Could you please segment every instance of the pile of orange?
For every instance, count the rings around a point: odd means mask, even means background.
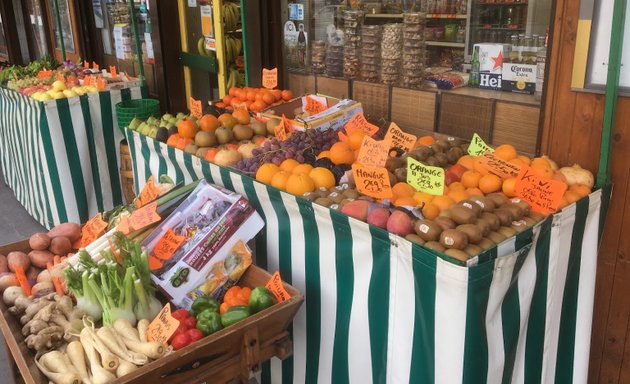
[[[260,88],[237,88],[233,87],[228,90],[228,94],[224,96],[221,102],[214,104],[218,107],[223,108],[229,107],[235,109],[240,109],[244,104],[249,112],[259,112],[276,103],[293,99],[293,93],[289,90],[284,90]]]
[[[334,174],[328,168],[318,167],[314,168],[308,164],[302,164],[293,159],[286,159],[278,166],[272,163],[264,163],[258,170],[255,176],[256,180],[293,194],[301,196],[308,192],[311,192],[319,188],[324,188],[329,189],[335,186],[336,182]]]

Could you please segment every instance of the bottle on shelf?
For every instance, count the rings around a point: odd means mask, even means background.
[[[544,82],[547,48],[548,30],[545,36],[539,36],[539,46],[536,57],[537,72],[536,73],[536,83],[534,95],[536,100],[541,100],[544,86]]]
[[[519,51],[519,39],[518,35],[512,35],[510,39],[510,50],[508,58],[508,62],[513,63],[519,63],[520,56]]]
[[[470,80],[469,82],[471,87],[478,87],[480,83],[480,66],[479,51],[479,47],[475,45],[474,49],[471,64],[471,69]]]

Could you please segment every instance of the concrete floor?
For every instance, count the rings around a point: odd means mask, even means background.
[[[0,244],[5,244],[25,239],[35,232],[46,230],[33,219],[24,209],[16,199],[11,189],[6,186],[0,173]],[[8,366],[4,339],[0,333],[0,372],[8,372]],[[0,375],[0,384],[12,384],[14,380],[6,375]]]

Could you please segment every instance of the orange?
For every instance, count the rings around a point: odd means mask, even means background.
[[[250,107],[252,111],[257,112],[259,112],[265,109],[268,106],[263,102],[265,101],[256,101],[252,103]]]
[[[187,145],[192,143],[194,142],[192,138],[184,137],[180,137],[177,143],[176,148],[183,150]]]
[[[581,199],[583,197],[576,192],[571,190],[567,190],[564,195],[563,197],[567,200],[568,204],[571,204]]]
[[[176,147],[177,145],[177,143],[181,137],[179,134],[173,134],[172,136],[171,134],[167,140],[166,144],[170,146]]]
[[[530,166],[534,168],[541,167],[546,167],[551,169],[551,165],[546,159],[539,157],[538,158],[534,158],[530,163]]]
[[[414,147],[417,147],[422,145],[427,146],[429,146],[435,143],[436,139],[432,136],[428,135],[427,136],[423,136],[417,139],[416,143],[415,143]]]
[[[280,101],[282,98],[282,91],[278,89],[273,89],[275,90],[271,90],[271,94],[272,94],[275,100],[276,101]]]
[[[329,159],[330,155],[330,151],[328,150],[326,150],[321,152],[319,153],[321,154],[317,155],[317,159],[322,159],[320,158],[328,157]]]
[[[204,157],[206,161],[213,162],[214,160],[214,158],[216,155],[220,150],[219,148],[209,148],[206,152]]]
[[[395,198],[397,199],[403,197],[408,197],[412,198],[416,192],[416,190],[410,185],[405,182],[399,182],[393,185],[392,188],[392,192]]]
[[[279,189],[285,190],[289,177],[292,175],[291,173],[283,170],[280,170],[274,174],[271,180],[271,185]]]
[[[495,156],[503,160],[508,161],[513,159],[517,157],[518,155],[516,150],[515,147],[509,144],[503,144],[495,148],[494,155]]]
[[[591,189],[586,185],[582,184],[574,184],[569,187],[569,190],[572,191],[576,192],[578,194],[582,197],[589,195],[591,193]]]
[[[363,140],[363,139],[366,135],[365,131],[357,130],[348,135],[348,139],[347,142],[353,150],[356,150],[360,148],[362,144]]]
[[[272,93],[268,92],[266,92],[262,94],[262,101],[269,105],[273,104],[275,101],[275,99]]]
[[[330,149],[330,158],[333,163],[337,165],[342,164],[353,164],[355,156],[354,152],[348,143],[344,142],[336,142]]]
[[[413,196],[413,197],[419,205],[420,204],[425,203],[425,204],[431,202],[434,196],[424,192],[416,192]]]
[[[479,188],[484,194],[488,194],[497,191],[501,189],[502,183],[501,178],[495,175],[489,174],[483,176],[479,181]]]
[[[301,196],[308,192],[311,192],[315,190],[315,184],[308,174],[302,173],[296,174],[291,174],[287,180],[286,187],[286,191],[296,195]]]
[[[401,197],[397,199],[396,199],[394,203],[395,206],[410,206],[414,207],[419,205],[418,204],[414,198],[410,197]]]
[[[259,181],[268,184],[270,184],[273,177],[276,173],[280,171],[279,167],[272,163],[266,163],[261,165],[259,169],[257,170],[255,178]]]
[[[445,185],[443,190],[443,194],[441,195],[445,196],[449,194],[448,193],[450,192],[450,190],[449,186],[447,186]]]
[[[222,124],[221,125],[225,126],[229,128],[233,128],[237,123],[237,121],[231,114],[227,113],[223,113],[218,117],[218,121]]]
[[[558,206],[558,210],[560,210],[564,208],[569,205],[569,204],[565,196],[563,195],[560,200]]]
[[[205,114],[199,121],[199,126],[202,131],[208,132],[213,131],[220,127],[220,123],[216,117],[212,115],[208,114]]]
[[[461,189],[463,190],[452,190],[448,195],[452,200],[456,202],[456,203],[469,198],[468,194],[465,190]]]
[[[441,211],[445,210],[452,206],[455,203],[453,199],[448,196],[435,196],[431,202],[433,204],[438,207]]]
[[[236,96],[236,92],[238,89],[239,88],[231,87],[228,92],[229,96],[234,97]]]
[[[449,186],[450,191],[463,191],[467,188],[460,182],[452,182]]]
[[[295,174],[302,173],[304,173],[308,175],[313,169],[313,167],[309,164],[305,164],[300,164],[293,168],[291,172]]]
[[[284,160],[279,166],[281,170],[288,172],[292,172],[294,168],[301,164],[297,160],[290,158],[288,159]]]
[[[467,188],[476,188],[479,184],[479,180],[481,179],[482,175],[482,174],[478,172],[473,170],[469,170],[469,171],[464,172],[461,178],[461,184],[462,184]]]
[[[473,187],[475,188],[467,188],[466,191],[469,196],[484,196],[484,194],[479,188]]]
[[[242,109],[236,109],[232,114],[232,116],[236,119],[238,123],[242,125],[246,125],[250,123],[250,116],[248,112]]]
[[[464,155],[458,159],[457,164],[459,164],[470,170],[472,170],[474,167],[474,157],[469,155]]]
[[[282,91],[281,92],[281,96],[282,100],[287,101],[293,99],[293,95],[292,91],[288,90],[284,90]]]
[[[482,176],[489,175],[489,173],[486,168],[482,165],[482,157],[475,157],[473,161],[473,169],[481,174]]]
[[[191,120],[187,119],[182,119],[178,124],[177,129],[178,127],[178,132],[180,136],[188,138],[194,138],[198,131],[197,125]]]
[[[252,90],[248,90],[246,94],[247,100],[254,101],[256,100],[256,92]]]
[[[517,158],[521,160],[521,161],[527,165],[529,165],[530,164],[532,160],[528,157],[523,155],[519,155]]]
[[[532,162],[532,167],[535,171],[541,178],[548,179],[552,179],[554,176],[554,172],[551,168],[549,165],[549,167],[545,166],[540,163],[535,164],[534,166]]]
[[[336,180],[334,175],[329,169],[321,167],[316,167],[311,170],[309,174],[310,178],[312,179],[315,184],[315,187],[318,188],[324,187],[328,189],[333,188],[336,184]]]
[[[243,101],[247,100],[247,91],[243,90],[244,89],[240,89],[236,91],[236,96],[239,100]]]
[[[225,104],[230,105],[231,105],[231,100],[232,102],[233,97],[229,95],[227,95],[222,98],[224,99],[222,99]]]
[[[506,196],[511,197],[515,197],[516,195],[515,191],[515,187],[517,179],[515,178],[509,178],[505,180],[504,179],[502,186],[502,191]]]
[[[508,162],[515,165],[520,168],[521,168],[528,165],[529,164],[525,162],[519,157],[518,157],[508,161]]]
[[[440,208],[434,204],[430,202],[429,202],[424,205],[422,209],[422,213],[425,218],[429,220],[432,220],[438,217],[440,213]]]

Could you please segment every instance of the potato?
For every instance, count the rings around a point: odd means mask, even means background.
[[[54,254],[49,251],[45,250],[44,251],[40,250],[33,250],[28,254],[31,264],[39,268],[45,269],[47,267],[47,263],[50,262],[52,263],[54,258]],[[57,238],[55,239],[61,239]]]
[[[36,281],[37,277],[42,270],[42,269],[35,267],[32,264],[26,272],[26,276],[28,280]]]
[[[30,246],[32,250],[47,250],[50,245],[51,239],[46,233],[34,233],[29,239],[29,246]]]
[[[8,273],[4,273],[0,274],[0,292],[2,292],[7,288],[11,286],[19,286],[19,283],[17,278],[15,274],[14,273],[6,272]]]
[[[79,240],[82,235],[81,225],[74,223],[64,223],[59,225],[58,225],[53,228],[48,232],[48,236],[52,239],[59,237],[66,237],[72,242]]]
[[[71,240],[66,237],[56,237],[52,239],[49,249],[54,255],[64,256],[68,254],[68,253],[72,251],[72,244]]]
[[[52,282],[52,278],[49,271],[47,269],[43,269],[38,275],[36,279],[37,284],[38,283],[45,282]]]
[[[15,252],[10,252],[7,256],[8,265],[10,270],[15,273],[17,267],[21,267],[25,273],[29,267],[30,263],[29,259],[26,253],[17,251],[13,251]]]
[[[4,273],[9,271],[8,266],[8,262],[6,256],[0,254],[0,273]]]
[[[40,293],[46,294],[49,293],[54,292],[55,290],[53,283],[49,282],[42,282],[34,285],[31,289],[31,291],[32,295],[37,296],[39,292]]]

